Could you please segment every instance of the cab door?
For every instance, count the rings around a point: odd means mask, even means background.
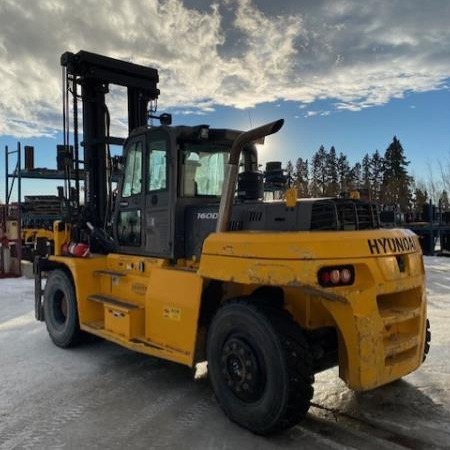
[[[141,135],[130,138],[125,149],[125,165],[122,180],[119,186],[119,196],[115,210],[113,227],[115,239],[117,243],[119,252],[130,254],[143,254],[145,247],[144,218],[145,205],[144,176],[145,144],[145,135]]]
[[[173,254],[173,210],[175,190],[173,177],[171,175],[176,164],[174,151],[172,156],[171,148],[175,145],[171,140],[171,136],[167,130],[163,128],[151,129],[147,134],[145,173],[146,173],[145,190],[145,253],[150,256],[171,258]]]

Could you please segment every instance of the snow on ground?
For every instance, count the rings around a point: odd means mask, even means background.
[[[432,346],[426,362],[415,372],[392,384],[364,393],[351,392],[338,377],[335,369],[316,376],[314,403],[306,420],[288,432],[269,438],[255,436],[228,421],[215,402],[205,379],[193,381],[191,373],[184,367],[135,353],[102,340],[73,350],[62,350],[55,347],[49,339],[44,324],[34,321],[34,280],[22,279],[0,279],[0,450],[29,448],[38,449],[67,448],[114,449],[183,448],[204,449],[251,448],[293,448],[346,449],[350,448],[391,449],[412,448],[417,449],[450,448],[450,258],[424,257],[427,274],[428,312],[432,329]]]

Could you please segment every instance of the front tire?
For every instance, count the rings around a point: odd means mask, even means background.
[[[294,322],[291,315],[285,311],[262,304],[258,307],[256,302],[245,299],[238,299],[227,303],[217,313],[209,329],[207,345],[208,372],[212,386],[219,404],[230,419],[257,434],[268,434],[290,428],[299,422],[307,413],[313,393],[312,361],[307,342],[300,327]]]
[[[82,333],[79,326],[79,322],[75,290],[72,282],[68,275],[62,270],[55,270],[50,273],[45,287],[44,296],[44,314],[47,330],[52,340],[58,347],[65,348],[72,347],[80,343]]]

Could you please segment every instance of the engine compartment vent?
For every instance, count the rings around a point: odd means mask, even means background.
[[[250,222],[257,222],[261,221],[263,213],[261,212],[263,211],[249,211],[248,220]]]
[[[371,229],[375,229],[380,227],[379,220],[379,216],[376,204],[357,200],[339,199],[323,199],[315,202],[312,207],[311,214],[311,221],[310,230],[334,230],[343,231]]]
[[[229,229],[231,231],[238,231],[243,229],[243,221],[241,220],[233,220],[229,222],[231,223],[230,224]]]

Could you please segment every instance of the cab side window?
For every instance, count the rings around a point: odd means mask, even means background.
[[[167,189],[167,145],[165,140],[158,140],[150,143],[148,163],[148,191],[151,192],[165,190]]]
[[[129,197],[137,194],[141,194],[142,190],[142,168],[143,148],[142,141],[133,143],[127,154],[122,192],[122,197]]]

